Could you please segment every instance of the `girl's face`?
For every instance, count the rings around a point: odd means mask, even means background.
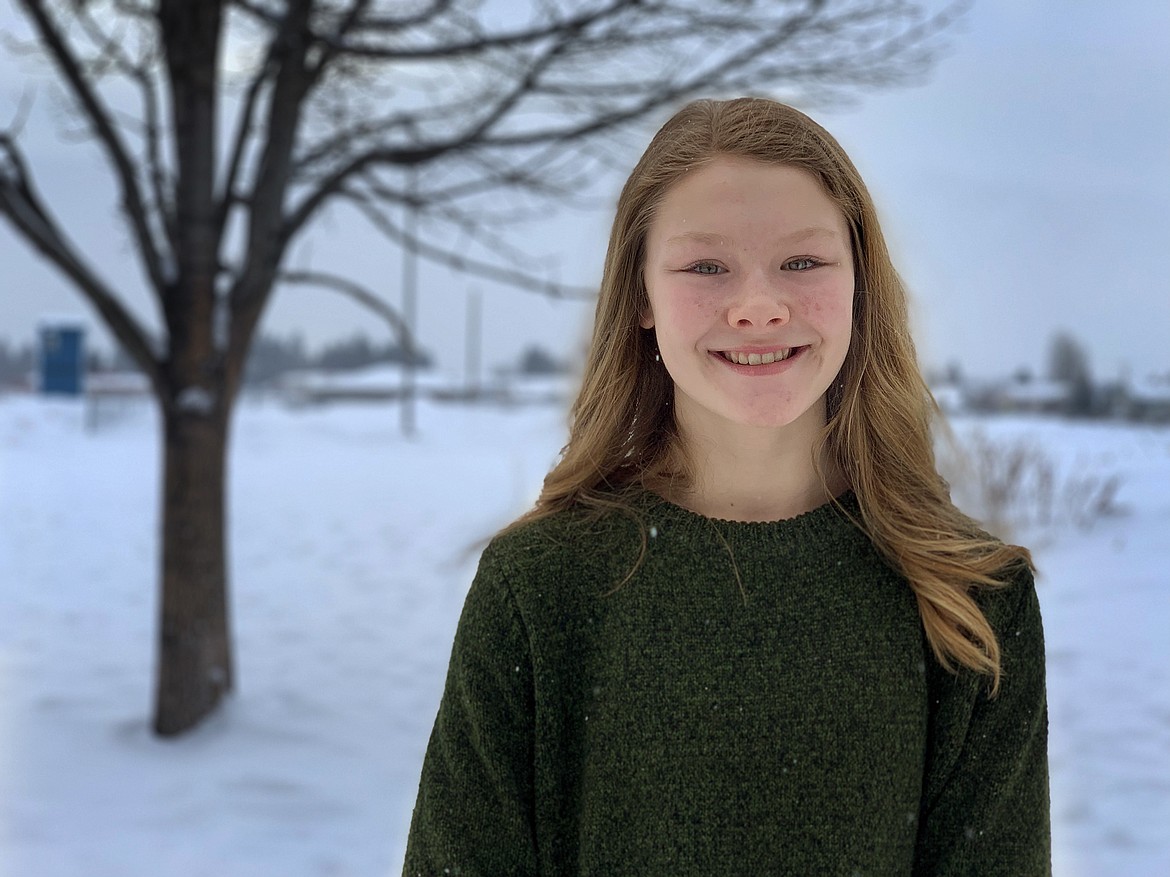
[[[716,435],[728,425],[779,428],[804,420],[824,424],[824,395],[841,368],[850,344],[855,274],[846,219],[812,176],[800,169],[734,157],[720,157],[683,178],[665,193],[648,232],[644,276],[650,306],[640,325],[654,329],[662,361],[675,384],[675,414],[681,427]]]

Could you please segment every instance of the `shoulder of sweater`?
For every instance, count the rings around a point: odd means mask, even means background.
[[[981,589],[974,597],[994,630],[1000,634],[1036,601],[1036,587],[1033,571],[1025,562],[1021,561],[1004,570],[1002,577],[1003,584],[998,587]]]
[[[609,578],[617,572],[619,578],[633,565],[641,551],[645,535],[645,528],[637,510],[630,506],[626,511],[616,509],[600,513],[576,508],[557,512],[513,526],[491,539],[484,551],[480,563],[481,573],[500,575],[508,580],[513,589],[522,589],[529,583],[560,579],[569,571],[574,579]]]
[[[605,539],[622,538],[638,534],[639,512],[631,506],[626,514],[617,510],[595,513],[579,508],[555,512],[535,519],[512,525],[491,539],[485,552],[516,556],[553,550],[561,550],[587,536],[593,539]],[[596,550],[595,542],[589,550]]]
[[[1036,584],[1033,570],[1028,561],[1019,558],[1001,569],[995,576],[1002,583],[998,586],[981,586],[974,588],[971,595],[997,634],[1002,633],[1002,628],[1009,624],[1036,601]],[[972,530],[966,534],[973,538],[1003,548],[1006,542],[971,520]]]
[[[1000,647],[1001,668],[1004,674],[998,699],[1003,700],[1009,690],[1015,688],[1022,672],[1026,688],[1030,679],[1043,685],[1044,665],[1044,638],[1033,572],[1023,561],[1004,571],[1000,587],[979,589],[973,596],[995,634]],[[977,702],[988,702],[997,698],[991,694],[989,677],[966,668],[959,668],[957,672],[946,672],[937,662],[931,660],[929,677],[936,697],[954,694],[967,703],[966,710],[974,708]]]

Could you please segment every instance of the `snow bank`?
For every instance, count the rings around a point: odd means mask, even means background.
[[[9,397],[0,399],[0,733],[0,873],[46,877],[362,875],[398,873],[422,755],[440,694],[452,634],[481,541],[529,504],[564,439],[563,413],[546,407],[500,410],[423,403],[419,410],[420,439],[402,439],[393,406],[288,410],[276,405],[246,405],[237,418],[231,470],[232,592],[239,690],[223,712],[180,741],[161,742],[147,732],[152,680],[159,455],[152,407],[144,404],[100,429],[86,431],[81,404]],[[1056,873],[1061,876],[1170,874],[1170,543],[1170,431],[1005,419],[958,424],[996,437],[1031,436],[1071,465],[1104,467],[1121,475],[1120,514],[1083,529],[1048,530],[1038,552],[1049,651]]]

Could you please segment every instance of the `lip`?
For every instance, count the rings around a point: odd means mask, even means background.
[[[784,372],[795,362],[801,359],[808,349],[807,345],[792,346],[790,355],[786,358],[769,364],[751,365],[743,365],[731,362],[723,356],[723,350],[716,350],[710,351],[710,355],[722,365],[740,374],[751,376],[769,376]],[[742,346],[726,349],[727,352],[743,353],[747,354],[772,352],[778,349],[782,349],[784,345],[774,346]]]

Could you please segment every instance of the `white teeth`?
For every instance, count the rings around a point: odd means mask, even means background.
[[[724,358],[731,362],[743,365],[758,365],[769,364],[787,359],[795,348],[787,348],[761,354],[757,353],[729,352],[721,352]]]

